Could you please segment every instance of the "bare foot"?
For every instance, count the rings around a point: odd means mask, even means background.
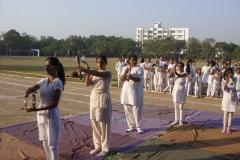
[[[166,91],[164,91],[164,94],[166,94]]]
[[[223,129],[221,132],[222,133],[226,133],[226,130]]]

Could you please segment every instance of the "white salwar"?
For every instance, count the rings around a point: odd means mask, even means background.
[[[143,86],[142,81],[138,82],[134,82],[133,80],[129,80],[124,82],[121,93],[121,104],[125,105],[124,106],[124,108],[126,119],[129,129],[131,129],[135,127],[137,128],[141,128],[142,113],[143,107]],[[131,67],[131,73],[130,71],[131,76],[135,77],[139,77],[141,80],[143,77],[143,70],[140,66],[136,65],[138,66]],[[128,66],[127,66],[123,69],[122,74],[123,75]]]
[[[202,85],[202,75],[200,74],[201,75],[197,74],[196,74],[195,78],[196,76],[195,81],[195,98],[199,97],[200,98],[201,97]]]
[[[110,98],[109,88],[111,81],[111,77],[107,79],[100,77],[93,76],[92,83],[92,90],[90,96],[90,117],[92,125],[93,131],[93,140],[95,149],[100,151],[109,152],[110,144],[110,129],[111,125],[112,109],[111,96]],[[112,73],[109,71],[105,70],[104,71]]]
[[[115,70],[117,71],[118,85],[118,87],[122,87],[122,81],[121,83],[120,78],[122,71],[122,69],[125,67],[126,63],[121,61],[118,61],[115,66]]]
[[[176,75],[175,74],[174,81],[175,79],[174,84],[175,82],[172,93],[173,99],[175,110],[175,120],[174,124],[179,121],[179,124],[182,124],[183,116],[184,105],[186,102],[186,90],[185,86],[186,82],[186,77],[179,77]],[[181,74],[185,74],[187,75],[186,71]],[[180,115],[178,115],[178,110],[180,111]],[[178,72],[180,75],[179,71]]]
[[[46,154],[47,160],[58,160],[59,156],[59,152],[58,147],[57,145],[60,140],[61,136],[61,126],[60,111],[58,107],[55,107],[55,108],[48,110],[37,111],[37,120],[39,132],[39,140],[43,142],[44,149]],[[53,82],[49,82],[48,78],[45,78],[40,80],[37,84],[40,88],[40,102],[38,108],[40,108],[53,102],[54,94],[54,90],[58,89],[62,92],[63,88],[63,84],[61,80],[57,77]],[[62,93],[61,94],[59,101],[60,101]]]
[[[236,88],[239,101],[240,99],[240,74],[239,76],[236,72],[234,76],[236,80]]]
[[[144,70],[144,77],[143,75],[144,80],[144,84],[145,90],[150,90],[149,84],[150,86],[149,82],[150,84],[150,78],[149,73],[150,75],[150,70],[147,70],[143,68]],[[149,68],[153,65],[149,62],[147,63],[146,61],[143,66],[146,68]]]
[[[236,82],[235,77],[234,79],[230,79],[227,85],[227,89],[225,90],[224,91],[222,102],[222,106],[221,104],[222,109],[224,112],[223,122],[223,126],[226,127],[228,123],[228,127],[230,127],[232,122],[233,112],[235,112],[238,106],[238,100],[236,88]]]
[[[202,83],[205,88],[204,92],[207,93],[208,83],[207,84],[208,80],[210,66],[203,66],[201,71],[202,73]]]

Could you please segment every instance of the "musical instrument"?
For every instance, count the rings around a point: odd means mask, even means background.
[[[21,108],[21,110],[24,110],[26,108],[36,108],[36,96],[37,92],[35,90],[32,94],[32,106],[30,107],[27,106],[27,104],[29,97],[28,95],[25,95],[24,103],[24,107]]]
[[[131,67],[129,67],[128,72],[128,76],[129,75],[131,71]],[[127,75],[127,81],[129,81],[129,79]]]
[[[77,62],[80,68],[80,58],[81,57],[77,56]],[[83,77],[81,71],[79,76],[80,78],[80,79],[81,81]]]

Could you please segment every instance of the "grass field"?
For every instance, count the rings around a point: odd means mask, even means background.
[[[45,61],[46,57],[33,58],[29,57],[15,57],[11,58],[1,57],[0,60],[0,73],[4,73],[18,75],[33,77],[37,77],[41,78],[46,76],[45,68],[44,70],[43,66],[45,65]],[[76,71],[76,68],[77,64],[74,57],[70,57],[72,58],[59,58],[60,61],[63,65],[65,70],[65,74],[66,76],[70,76],[73,71]],[[107,69],[111,70],[113,75],[112,76],[113,81],[117,81],[117,73],[115,69],[115,65],[118,59],[116,58],[109,58],[108,61]],[[87,62],[91,68],[96,69],[96,67],[95,58],[87,58]],[[68,82],[69,81],[76,81],[74,82],[80,81],[79,78],[75,78],[67,77]],[[83,66],[85,66],[84,63]]]
[[[39,57],[34,58],[30,57],[10,57],[12,58],[6,57],[0,57],[0,73],[4,73],[17,75],[33,77],[37,77],[42,78],[40,77],[45,77],[46,75],[45,69],[43,68],[46,57]],[[63,64],[65,71],[66,76],[70,76],[72,72],[76,70],[77,62],[76,64],[75,57],[68,58],[64,58],[60,57],[59,59],[62,64]],[[116,82],[117,80],[117,73],[115,69],[115,65],[118,59],[116,58],[108,58],[108,62],[107,69],[112,71],[112,81]],[[87,58],[87,61],[91,68],[96,69],[96,67],[95,58]],[[79,78],[75,78],[67,77],[67,81],[71,81],[78,82],[80,81]],[[205,63],[205,61],[197,61],[196,65],[201,68]],[[151,61],[155,64],[155,59]],[[141,60],[138,60],[138,64],[139,62]]]

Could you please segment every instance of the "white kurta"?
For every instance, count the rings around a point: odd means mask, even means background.
[[[144,68],[144,79],[148,79],[150,76],[149,77],[150,71],[151,70],[145,70]],[[145,68],[149,68],[153,65],[149,62],[149,63],[145,62],[144,64]]]
[[[172,93],[173,98],[173,102],[178,103],[185,104],[186,102],[186,90],[185,85],[186,81],[186,77],[179,77],[176,75],[175,74],[174,81],[175,79],[174,84],[175,82]],[[184,72],[184,73],[181,74],[188,74]]]
[[[224,91],[222,102],[222,105],[221,106],[223,111],[230,112],[235,112],[238,106],[238,100],[236,88],[236,80],[230,79],[227,85],[227,89],[225,90]]]
[[[110,147],[110,129],[111,125],[112,109],[111,96],[110,98],[109,88],[111,81],[111,77],[107,79],[105,78],[93,76],[92,83],[92,90],[90,96],[90,118],[92,123],[93,133],[93,138],[95,149],[102,149],[102,151],[108,152]],[[102,71],[103,72],[107,70]],[[108,71],[108,72],[112,73],[109,71]]]
[[[141,81],[139,82],[135,82],[131,80],[127,81],[125,81],[122,88],[121,95],[121,104],[129,104],[135,106],[139,106],[143,105],[143,85]],[[141,80],[143,77],[143,69],[139,66],[138,65],[134,67],[131,67],[131,71],[130,74],[134,77],[139,77]],[[128,67],[129,68],[128,66],[127,66],[123,68],[122,75]]]
[[[60,140],[61,136],[61,126],[60,111],[58,107],[55,107],[54,109],[39,111],[37,113],[37,120],[39,131],[39,141],[48,140],[48,145],[55,146],[57,141]],[[63,90],[63,85],[62,81],[58,78],[56,78],[53,82],[49,82],[48,78],[45,78],[40,80],[37,84],[40,88],[40,102],[38,108],[40,108],[53,102],[54,94],[54,90],[58,89]],[[60,101],[62,93],[61,94],[59,100]]]
[[[201,90],[202,89],[202,75],[196,74],[195,79],[197,80],[195,81],[195,90]],[[197,83],[198,82],[198,83]],[[197,85],[198,84],[198,85]]]
[[[143,85],[141,81],[139,82],[135,82],[131,80],[127,81],[125,81],[123,87],[122,86],[121,99],[121,104],[123,104],[127,122],[129,129],[131,129],[135,127],[137,128],[141,128],[141,124],[143,105]],[[135,77],[139,77],[141,80],[143,76],[143,69],[139,66],[138,65],[134,67],[131,67],[131,71],[130,72],[131,76]],[[129,67],[125,67],[123,70],[122,74],[124,74],[125,70]]]
[[[122,69],[125,67],[126,63],[121,61],[118,61],[115,66],[115,70],[118,72],[117,77],[118,78],[120,78],[121,72],[122,74]]]
[[[202,76],[202,83],[207,83],[209,74],[209,71],[210,67],[208,66],[203,66],[201,71],[203,75]]]

